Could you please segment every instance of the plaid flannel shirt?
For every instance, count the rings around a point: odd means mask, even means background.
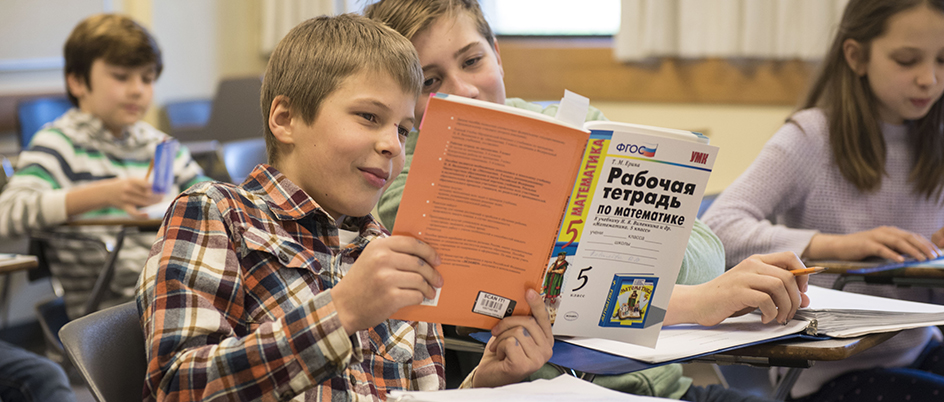
[[[147,345],[148,370],[144,392],[145,400],[294,400],[298,401],[383,400],[390,389],[433,390],[445,388],[442,333],[439,324],[391,320],[348,337],[340,322],[329,292],[371,239],[387,235],[371,216],[345,219],[342,225],[360,233],[351,244],[341,247],[335,222],[304,192],[274,168],[261,164],[240,187],[215,182],[195,186],[177,198],[167,215],[138,284],[137,301]],[[365,298],[370,296],[370,289],[364,289]]]

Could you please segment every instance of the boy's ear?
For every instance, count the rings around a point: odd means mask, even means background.
[[[864,76],[866,74],[868,61],[864,59],[864,50],[862,44],[853,39],[848,39],[843,42],[842,49],[846,62],[855,74],[860,77]]]
[[[293,131],[293,120],[294,116],[290,107],[290,102],[288,97],[283,95],[278,95],[272,102],[268,116],[268,122],[269,128],[275,138],[281,143],[290,144],[294,144]]]
[[[67,85],[69,91],[75,98],[80,99],[88,92],[88,86],[83,78],[75,74],[70,73],[66,75],[66,79]]]

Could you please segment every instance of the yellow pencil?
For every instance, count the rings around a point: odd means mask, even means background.
[[[145,178],[145,180],[148,180],[151,173],[153,169],[154,163],[154,161],[153,158],[149,164],[147,172]]]
[[[819,273],[824,271],[827,269],[824,267],[807,267],[807,268],[791,270],[790,271],[794,276],[809,275]]]

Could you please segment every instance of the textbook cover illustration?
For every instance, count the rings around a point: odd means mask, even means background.
[[[489,329],[505,316],[531,314],[524,292],[529,288],[541,293],[553,317],[555,334],[602,337],[645,345],[654,345],[717,150],[704,137],[691,132],[611,122],[592,122],[578,128],[547,116],[511,107],[449,95],[436,95],[429,100],[393,234],[416,237],[434,246],[444,262],[437,268],[446,281],[434,300],[399,310],[392,318],[433,322]]]

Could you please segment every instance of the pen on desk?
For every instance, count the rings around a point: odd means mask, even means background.
[[[822,272],[826,270],[826,267],[806,267],[808,268],[789,270],[795,276],[806,275],[810,275]]]

